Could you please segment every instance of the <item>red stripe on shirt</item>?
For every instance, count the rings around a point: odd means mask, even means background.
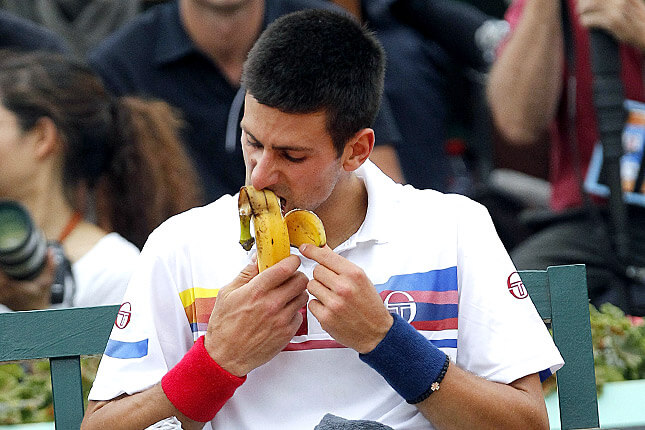
[[[410,324],[418,330],[436,331],[454,329],[458,329],[458,318],[450,318],[436,321],[414,321]]]

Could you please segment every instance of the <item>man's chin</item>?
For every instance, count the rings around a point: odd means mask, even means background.
[[[211,11],[218,14],[225,15],[231,15],[241,10],[246,6],[254,0],[190,0],[202,7]]]

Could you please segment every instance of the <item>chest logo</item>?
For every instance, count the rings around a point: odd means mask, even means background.
[[[417,305],[412,297],[409,293],[402,291],[392,291],[385,297],[384,302],[386,309],[390,312],[398,315],[409,323],[413,321],[417,312]]]
[[[523,299],[528,297],[528,293],[518,273],[514,272],[509,275],[507,282],[508,290],[512,296],[518,299]]]
[[[131,318],[131,304],[128,302],[124,302],[119,309],[115,322],[116,327],[120,329],[124,329],[129,323]]]

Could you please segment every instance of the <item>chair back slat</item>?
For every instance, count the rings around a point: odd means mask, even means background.
[[[72,357],[59,357],[50,359],[50,368],[52,384],[53,403],[56,426],[56,428],[68,429],[79,428],[84,414],[83,394],[80,361],[80,357],[76,356]]]
[[[566,364],[557,373],[557,383],[561,429],[583,429],[599,427],[599,423],[594,364],[585,265],[580,265],[551,266],[545,271],[520,271],[520,276],[543,320],[550,321],[554,340]]]
[[[102,354],[114,322],[119,305],[91,307],[5,313],[0,320],[0,361],[6,361],[84,355]]]
[[[79,429],[84,413],[83,394],[80,361],[80,356],[103,354],[119,308],[118,305],[6,313],[0,314],[0,362],[46,358],[50,360],[54,412],[56,429]]]
[[[525,271],[520,271],[519,273],[524,285],[528,290],[530,296],[538,312],[544,321],[550,324],[551,316],[551,298],[548,279],[546,270],[527,270]]]

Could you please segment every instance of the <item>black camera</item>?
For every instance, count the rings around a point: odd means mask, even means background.
[[[16,280],[31,280],[38,276],[47,265],[48,249],[52,251],[56,267],[55,278],[51,288],[51,304],[60,304],[65,301],[66,291],[70,289],[69,285],[73,286],[73,281],[71,269],[71,265],[66,257],[60,244],[52,241],[48,242],[40,229],[35,225],[26,209],[17,202],[8,200],[0,200],[0,269],[9,277]],[[71,301],[71,296],[66,299]]]

